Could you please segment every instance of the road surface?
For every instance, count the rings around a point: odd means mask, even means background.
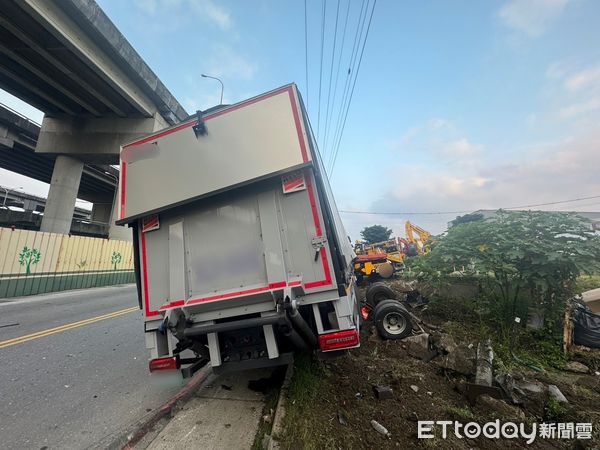
[[[138,309],[135,286],[117,286],[59,293],[0,302],[0,449],[81,449],[101,446],[167,400],[182,387],[184,381],[174,381],[168,386],[160,386],[150,382],[141,313]]]

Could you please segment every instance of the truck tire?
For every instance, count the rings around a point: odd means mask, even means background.
[[[396,293],[386,285],[383,283],[379,282],[373,284],[367,288],[365,295],[366,297],[366,301],[371,307],[375,308],[379,302],[388,299],[396,299]]]
[[[374,315],[374,322],[380,336],[385,339],[402,339],[408,336],[412,333],[412,320],[410,314],[398,301],[392,300],[382,302],[375,308]]]

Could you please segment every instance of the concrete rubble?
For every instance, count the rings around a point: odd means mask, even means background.
[[[586,374],[589,373],[589,368],[585,365],[576,361],[570,361],[565,365],[566,370],[571,372],[578,373],[582,373]]]

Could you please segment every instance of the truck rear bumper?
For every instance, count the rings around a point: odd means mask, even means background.
[[[292,352],[280,354],[279,358],[269,359],[267,358],[251,359],[239,361],[226,362],[219,366],[213,368],[214,373],[218,374],[218,375],[226,373],[260,368],[281,366],[284,365],[288,365],[294,361],[293,354]]]

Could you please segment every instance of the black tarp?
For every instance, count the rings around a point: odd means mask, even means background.
[[[573,312],[574,330],[574,344],[581,345],[592,348],[600,348],[600,315],[592,313],[590,309],[585,304],[575,303]]]

